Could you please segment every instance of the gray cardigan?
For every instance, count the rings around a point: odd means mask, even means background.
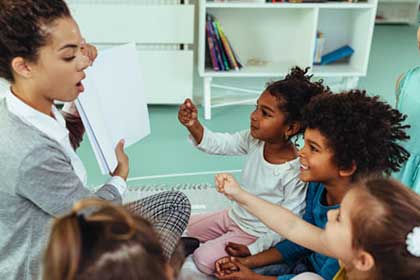
[[[66,214],[72,207],[73,203],[81,199],[91,197],[97,197],[117,203],[121,203],[121,196],[113,185],[106,184],[94,193],[85,188],[73,169],[70,159],[65,153],[60,144],[37,129],[24,123],[21,119],[9,112],[4,98],[0,98],[0,279],[41,279],[41,267],[43,253],[49,234],[51,218]],[[73,145],[77,146],[81,139],[81,135],[75,137],[69,127]]]

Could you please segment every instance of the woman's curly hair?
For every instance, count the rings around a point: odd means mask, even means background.
[[[361,175],[375,174],[384,172],[389,175],[392,171],[398,171],[403,163],[408,159],[409,153],[397,142],[409,139],[406,130],[410,127],[402,123],[407,117],[388,104],[379,100],[379,96],[369,97],[364,90],[353,90],[339,94],[325,95],[314,98],[310,104],[305,108],[303,125],[307,128],[316,129],[327,139],[328,145],[334,152],[334,160],[338,167],[343,169],[350,168],[354,162],[357,167],[354,177]]]
[[[289,74],[284,79],[273,82],[267,85],[266,91],[270,93],[273,96],[277,98],[280,110],[286,114],[286,123],[289,124],[293,122],[301,122],[303,109],[309,102],[312,98],[323,93],[330,93],[329,88],[323,85],[323,80],[311,82],[312,75],[308,75],[309,66],[304,70],[296,66],[297,67],[292,68]],[[303,133],[304,129],[302,127],[297,134]]]
[[[70,12],[65,2],[61,0],[0,0],[0,77],[12,82],[14,81],[11,65],[12,60],[16,57],[22,57],[33,62],[37,61],[39,48],[45,45],[48,40],[48,33],[43,30],[43,26],[48,25],[58,18],[65,17],[71,17]]]

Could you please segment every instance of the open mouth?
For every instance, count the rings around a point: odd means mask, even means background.
[[[308,166],[301,163],[300,166],[301,170],[308,170],[309,169]]]

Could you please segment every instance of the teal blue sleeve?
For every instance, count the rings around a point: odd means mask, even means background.
[[[333,279],[339,269],[339,265],[337,260],[332,258],[328,258],[325,262],[318,274],[321,276],[325,279]]]
[[[278,243],[275,247],[281,254],[284,262],[289,263],[293,263],[299,259],[303,256],[313,252],[299,245],[288,240],[283,241]],[[313,213],[313,205],[316,193],[317,188],[313,187],[309,184],[307,192],[306,201],[305,215],[304,213],[303,219],[307,222],[311,224],[315,224]]]
[[[277,279],[280,280],[289,280],[296,276],[295,274],[286,274],[288,275],[283,275],[278,277]]]

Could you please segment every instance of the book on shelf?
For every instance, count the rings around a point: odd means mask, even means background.
[[[322,56],[325,40],[324,34],[323,33],[318,31],[316,37],[315,43],[314,58],[314,64],[317,65],[321,63]]]
[[[341,47],[330,52],[322,56],[320,65],[324,65],[339,61],[340,60],[344,60],[342,59],[349,58],[354,52],[354,51],[350,46],[346,45],[342,47]]]
[[[218,61],[217,56],[215,50],[213,38],[210,27],[209,19],[206,22],[206,40],[207,38],[206,45],[208,50],[209,50],[211,61],[211,63],[213,70],[218,71],[220,70]],[[206,63],[206,64],[210,64],[210,63]]]
[[[210,35],[213,41],[213,47],[215,51],[217,59],[218,64],[221,71],[225,71],[228,70],[225,65],[224,63],[223,56],[223,49],[220,48],[220,43],[213,25],[213,19],[209,16],[208,15],[207,22],[209,26]]]
[[[84,80],[85,92],[80,95],[76,101],[76,105],[100,168],[103,175],[114,171],[117,165],[117,161],[114,148],[120,139],[124,139],[126,148],[150,134],[149,116],[143,86],[142,77],[135,44],[132,43],[104,50],[99,53],[92,67],[86,69],[86,79]]]
[[[210,66],[216,71],[220,71],[239,70],[242,66],[236,54],[233,49],[231,44],[227,36],[224,32],[222,27],[218,20],[211,14],[206,14],[206,50],[208,54],[206,52],[206,66]]]
[[[216,42],[217,40],[218,50],[220,51],[222,60],[222,63],[226,71],[230,70],[229,63],[227,57],[227,52],[223,45],[220,30],[217,29],[216,23],[214,19],[212,22],[212,25],[215,36]]]

